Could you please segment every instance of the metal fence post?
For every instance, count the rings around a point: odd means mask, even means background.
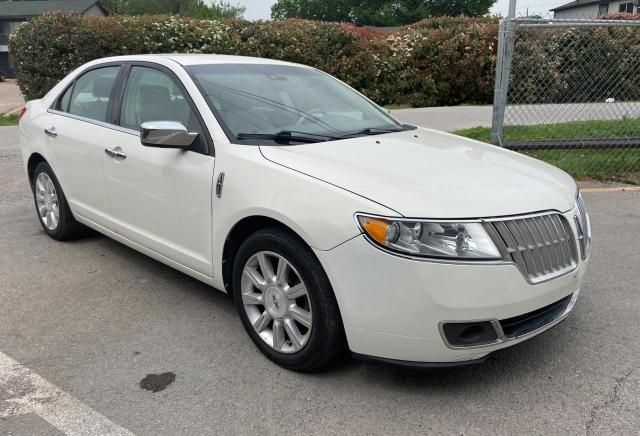
[[[514,32],[515,28],[515,24],[516,0],[510,0],[508,16],[499,22],[498,42],[496,64],[496,75],[494,93],[491,139],[491,144],[502,146],[503,142],[505,110],[507,102],[510,74],[514,48],[515,36]]]
[[[499,22],[498,41],[496,63],[496,71],[493,106],[491,139],[491,143],[495,145],[501,145],[502,141],[504,118],[505,103],[502,97],[502,85],[505,38],[505,21],[504,19]]]

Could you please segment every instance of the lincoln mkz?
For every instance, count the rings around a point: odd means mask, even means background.
[[[146,55],[100,59],[79,67],[40,99],[28,102],[20,119],[20,137],[24,168],[32,187],[37,214],[44,231],[56,240],[73,239],[87,226],[233,296],[242,324],[255,345],[269,358],[283,367],[300,371],[318,370],[348,350],[357,357],[413,366],[461,365],[482,360],[490,353],[530,338],[561,322],[576,304],[590,251],[591,237],[589,218],[575,181],[561,170],[524,155],[453,135],[404,124],[350,87],[315,68],[272,60],[211,55]]]

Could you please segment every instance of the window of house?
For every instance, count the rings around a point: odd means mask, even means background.
[[[598,15],[599,17],[608,14],[609,10],[609,3],[599,4]]]
[[[633,2],[628,2],[619,5],[619,12],[622,13],[633,13],[634,6]]]

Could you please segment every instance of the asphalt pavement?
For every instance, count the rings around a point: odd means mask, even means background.
[[[638,434],[640,427],[640,341],[636,330],[640,322],[638,275],[640,268],[640,192],[586,193],[595,235],[590,270],[574,313],[563,323],[534,339],[492,355],[484,365],[456,369],[416,371],[346,359],[325,373],[306,375],[283,370],[262,357],[244,331],[228,296],[107,238],[96,234],[75,242],[61,243],[48,238],[38,223],[27,181],[22,171],[15,128],[0,128],[0,434],[137,434],[142,435],[219,434]]]

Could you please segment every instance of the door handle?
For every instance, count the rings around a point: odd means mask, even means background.
[[[45,128],[44,131],[45,134],[50,137],[53,138],[57,137],[58,135],[54,126],[50,128]]]
[[[108,149],[110,148],[105,149],[105,154],[108,156],[118,160],[123,160],[127,157],[120,147],[114,147],[116,148]]]

